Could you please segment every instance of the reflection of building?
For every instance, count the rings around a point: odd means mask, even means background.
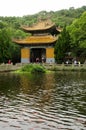
[[[39,61],[42,62],[42,58],[45,58],[45,62],[48,63],[52,62],[53,63],[55,62],[54,57],[54,46],[58,38],[58,34],[60,33],[60,29],[56,27],[54,23],[53,23],[49,20],[45,20],[43,21],[42,21],[32,26],[26,27],[27,26],[22,26],[22,28],[24,31],[32,34],[31,36],[27,37],[24,39],[22,39],[14,40],[14,42],[22,46],[21,53],[21,61],[22,63],[26,63],[35,62],[37,57],[38,59],[39,57]]]

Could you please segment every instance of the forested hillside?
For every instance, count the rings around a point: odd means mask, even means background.
[[[72,23],[72,22],[75,18],[79,18],[81,14],[85,11],[86,11],[86,6],[83,6],[83,7],[75,9],[72,7],[68,9],[64,9],[59,11],[54,12],[52,11],[50,12],[42,11],[36,14],[32,15],[28,15],[21,17],[0,17],[0,23],[1,21],[5,22],[10,26],[16,29],[18,29],[22,24],[25,25],[31,25],[41,19],[48,19],[48,18],[52,20],[52,21],[56,23],[56,25],[63,27],[64,25],[68,25]]]
[[[13,38],[23,38],[27,36],[28,35],[21,30],[21,25],[31,25],[35,23],[40,20],[46,19],[50,19],[58,26],[62,28],[67,27],[67,30],[70,36],[70,40],[71,50],[67,50],[69,51],[73,51],[74,47],[77,47],[79,51],[79,53],[83,52],[83,48],[85,50],[86,44],[86,10],[86,6],[83,6],[83,7],[75,9],[72,6],[71,8],[58,11],[54,12],[52,11],[50,12],[42,11],[36,14],[32,15],[28,15],[21,17],[0,17],[0,62],[7,62],[9,58],[10,59],[14,62],[19,62],[20,56],[20,47],[14,44],[12,41]],[[75,48],[74,53],[78,53],[76,54],[79,55],[77,49],[76,50]],[[83,56],[85,52],[84,50]],[[73,31],[72,29],[73,27]],[[63,35],[62,36],[63,38]]]

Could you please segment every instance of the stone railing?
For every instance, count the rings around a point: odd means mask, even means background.
[[[8,72],[17,70],[22,67],[22,63],[20,66],[20,64],[16,65],[18,64],[15,65],[11,64],[6,64],[2,63],[1,65],[0,63],[0,72]]]

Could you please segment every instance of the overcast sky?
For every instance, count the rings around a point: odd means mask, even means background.
[[[21,16],[28,15],[32,14],[30,15],[37,13],[41,11],[57,11],[63,9],[69,9],[71,7],[77,8],[79,7],[86,6],[86,0],[0,0],[0,16]]]

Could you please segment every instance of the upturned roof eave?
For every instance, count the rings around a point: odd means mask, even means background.
[[[36,41],[38,42],[34,41],[35,42],[29,41],[25,41],[21,40],[23,41],[17,40],[13,40],[14,43],[22,45],[27,45],[25,44],[30,45],[32,45],[41,44],[39,45],[44,44],[51,44],[56,42],[58,40],[56,39],[54,40],[46,41],[46,40],[42,42],[43,41]]]
[[[52,25],[49,25],[45,27],[40,27],[42,28],[38,27],[35,28],[35,27],[22,26],[21,25],[21,29],[23,29],[25,31],[31,32],[38,31],[42,31],[50,29],[55,27],[55,26],[54,22]]]
[[[14,39],[13,42],[19,44],[50,44],[56,42],[58,38],[58,36],[46,35],[48,36],[31,36],[27,37],[24,39]]]

